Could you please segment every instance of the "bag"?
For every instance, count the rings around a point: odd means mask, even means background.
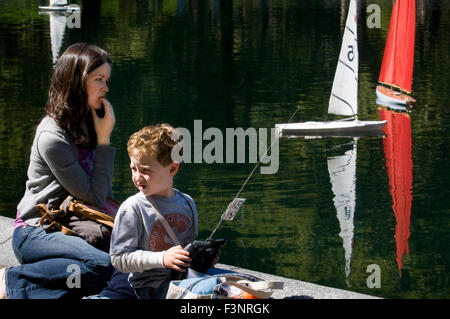
[[[272,294],[274,289],[283,289],[284,282],[274,281],[265,281],[253,276],[235,272],[229,272],[220,274],[208,275],[198,278],[191,278],[178,281],[171,281],[167,292],[166,299],[268,299]]]
[[[69,195],[63,202],[58,209],[47,209],[46,204],[41,204],[37,205],[42,215],[39,224],[46,231],[51,231],[60,230],[63,234],[68,235],[79,236],[95,247],[108,252],[112,229],[114,224],[114,217],[120,205],[120,203],[108,196],[105,206],[111,216],[101,211],[97,208],[89,205],[80,200],[75,199]]]

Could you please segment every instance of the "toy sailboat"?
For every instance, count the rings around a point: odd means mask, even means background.
[[[415,0],[396,0],[394,4],[387,38],[383,60],[379,78],[379,84],[376,89],[377,99],[377,104],[391,106],[392,108],[411,106],[417,101],[411,96],[414,53],[415,31]]]
[[[38,6],[39,10],[43,11],[47,11],[56,12],[54,11],[61,12],[72,12],[79,11],[80,7],[77,5],[69,5],[67,4],[67,0],[50,0],[49,2],[49,6]]]
[[[350,2],[342,44],[329,102],[328,113],[351,117],[345,119],[332,121],[318,122],[312,121],[300,123],[275,124],[275,128],[279,136],[288,135],[322,135],[345,136],[356,136],[365,133],[378,130],[379,131],[388,122],[384,121],[360,121],[357,114],[358,110],[358,74],[359,60],[357,30],[357,21],[356,0],[350,0]]]

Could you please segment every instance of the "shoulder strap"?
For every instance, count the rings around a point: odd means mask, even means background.
[[[163,225],[168,234],[173,242],[177,245],[181,245],[181,243],[180,242],[167,221],[163,215],[160,212],[157,206],[152,199],[148,196],[147,195],[147,200],[151,203],[155,211],[158,218]]]
[[[183,193],[175,189],[173,190],[177,193],[186,201],[190,208],[191,212],[192,222],[191,237],[190,242],[193,242],[195,239],[195,235],[197,231],[196,226],[197,224],[195,218],[194,210],[191,203],[183,194]]]

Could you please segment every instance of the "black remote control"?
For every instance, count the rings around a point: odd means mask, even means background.
[[[211,266],[213,259],[219,256],[220,251],[220,247],[226,243],[226,239],[209,239],[204,241],[200,240],[196,240],[186,246],[184,250],[189,252],[189,257],[192,259],[190,268],[198,272],[202,273],[206,273]],[[173,270],[172,275],[172,279],[181,279],[184,277],[185,273],[174,271]]]

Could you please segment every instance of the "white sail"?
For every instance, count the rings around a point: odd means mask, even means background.
[[[345,256],[345,270],[347,285],[350,286],[349,281],[351,259],[352,255],[352,251],[354,228],[354,215],[356,204],[356,167],[357,147],[356,140],[352,150],[347,151],[344,155],[329,157],[328,160],[328,168],[334,196],[333,201],[335,206],[340,227],[340,232],[339,236],[343,239],[343,244]]]
[[[53,62],[54,65],[57,61],[62,44],[63,39],[65,30],[67,17],[63,14],[53,13],[53,11],[50,15],[50,30],[51,46]]]
[[[337,66],[330,98],[329,103],[328,113],[347,116],[357,115],[358,109],[357,103],[358,93],[358,62],[359,56],[357,38],[357,21],[356,0],[350,0],[349,9],[346,22],[340,54]]]
[[[49,1],[50,5],[51,6],[62,6],[67,5],[67,0],[51,0]]]

